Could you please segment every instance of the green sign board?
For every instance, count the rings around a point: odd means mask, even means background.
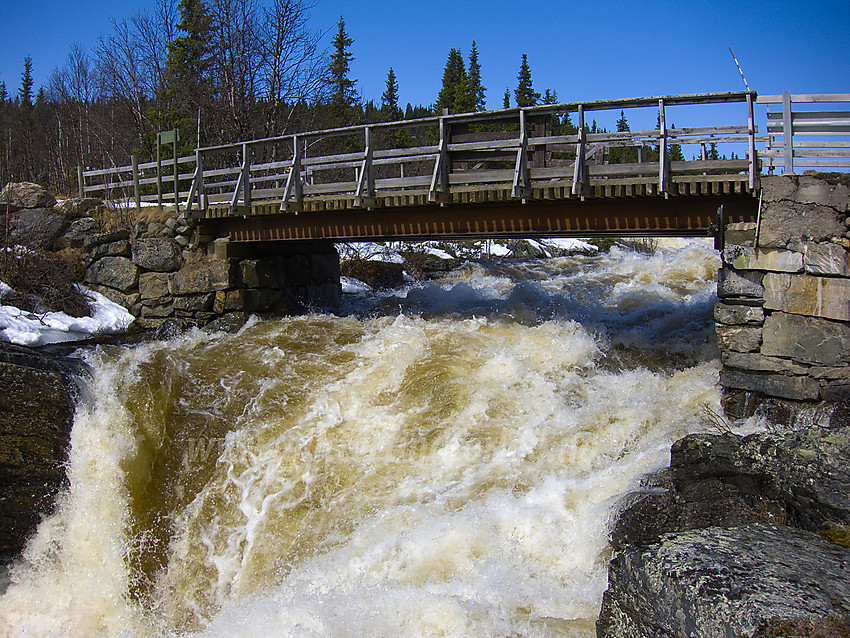
[[[174,144],[175,142],[179,142],[179,134],[177,129],[173,129],[170,131],[166,131],[158,133],[158,143],[161,145]]]

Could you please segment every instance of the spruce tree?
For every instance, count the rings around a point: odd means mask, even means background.
[[[338,30],[332,42],[333,50],[330,65],[330,76],[329,80],[332,104],[340,107],[353,106],[357,100],[355,88],[355,80],[351,80],[348,76],[350,65],[354,58],[350,50],[353,40],[345,31],[344,19],[341,15],[338,24]]]
[[[7,89],[5,82],[0,81],[0,104],[4,104],[9,101],[9,97]]]
[[[393,68],[389,68],[386,83],[386,89],[382,95],[382,101],[381,110],[384,116],[391,120],[399,120],[402,116],[402,112],[398,105],[398,83]]]
[[[468,71],[467,76],[470,105],[471,110],[476,112],[486,110],[485,101],[485,94],[486,90],[481,83],[481,68],[478,59],[478,52],[476,42],[473,40],[469,58]]]
[[[192,136],[185,134],[195,128],[195,123],[199,108],[208,106],[211,99],[210,78],[211,55],[208,45],[212,20],[202,0],[180,0],[178,7],[181,19],[177,27],[183,34],[169,41],[166,63],[166,97],[170,103],[170,107],[163,116],[158,124],[162,127],[173,126],[184,131],[184,143],[189,148],[194,146]]]
[[[24,70],[21,77],[21,86],[19,92],[19,102],[22,107],[28,108],[33,106],[33,84],[32,69],[33,67],[31,55],[24,58]]]
[[[505,92],[503,98],[503,108],[506,108],[504,109],[510,108],[510,89],[506,87]]]
[[[468,80],[461,51],[451,47],[444,71],[441,89],[435,104],[437,113],[441,114],[447,109],[449,113],[457,113],[470,111],[471,103],[468,90]]]
[[[527,54],[523,53],[521,65],[518,75],[518,85],[514,92],[517,106],[522,107],[527,107],[536,105],[540,97],[540,93],[533,91],[531,74],[527,59]]]

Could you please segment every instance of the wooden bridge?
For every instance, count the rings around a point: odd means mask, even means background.
[[[166,181],[162,161],[79,173],[81,194],[116,195],[139,207],[147,200],[182,208],[201,221],[203,241],[225,236],[237,242],[327,239],[337,241],[487,237],[646,235],[704,236],[714,234],[723,221],[755,221],[761,172],[779,167],[789,173],[802,166],[850,167],[850,143],[835,138],[850,133],[850,110],[793,112],[792,104],[850,101],[850,95],[778,96],[760,97],[748,91],[567,103],[351,126],[196,149],[194,156],[171,159]],[[606,111],[626,114],[635,121],[655,118],[655,129],[608,131],[587,123],[595,113]],[[758,135],[754,104],[782,104],[782,112],[768,113],[766,134]],[[670,119],[673,112],[678,123],[721,117],[727,123],[675,127]],[[174,187],[164,193],[163,183]],[[170,140],[176,150],[175,133]]]

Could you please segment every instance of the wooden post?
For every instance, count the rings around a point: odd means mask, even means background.
[[[157,134],[157,203],[160,210],[162,206],[162,172],[161,153],[160,134]]]
[[[80,197],[80,198],[84,198],[86,193],[84,175],[83,168],[80,164],[77,168],[77,173]]]
[[[137,212],[141,209],[140,191],[139,184],[138,159],[136,155],[132,153],[131,158],[131,167],[133,179],[134,194]]]
[[[749,186],[751,190],[756,188],[757,173],[758,167],[755,144],[755,128],[754,115],[753,98],[752,94],[747,94],[747,100],[748,122],[748,143],[749,173]]]
[[[670,171],[668,151],[668,138],[666,124],[666,117],[664,101],[662,97],[659,101],[659,190],[664,193],[665,198],[669,198],[670,180]]]
[[[588,186],[587,181],[587,169],[585,157],[586,149],[586,137],[584,119],[584,112],[583,105],[578,104],[578,138],[575,167],[572,188],[572,194],[584,197]]]
[[[251,185],[250,181],[251,163],[251,150],[249,145],[246,141],[243,145],[242,183],[243,191],[243,203],[249,213],[252,204],[251,199]]]
[[[784,152],[785,166],[783,171],[787,174],[794,174],[793,145],[793,123],[791,107],[791,95],[789,91],[782,92],[783,118],[783,124]]]
[[[298,135],[293,135],[293,156],[280,207],[280,211],[298,211],[302,208],[303,194],[303,183],[301,177],[301,152],[300,143]]]
[[[448,128],[445,122],[445,118],[441,117],[439,120],[439,131],[440,131],[438,156],[435,165],[428,197],[429,201],[434,202],[438,201],[445,202],[448,197],[448,143],[449,133]]]
[[[359,173],[357,187],[355,193],[355,205],[360,206],[374,206],[374,187],[375,189],[372,159],[373,161],[373,157],[371,127],[365,126],[365,145],[364,158]]]
[[[172,147],[173,155],[173,162],[174,200],[175,210],[179,213],[179,187],[178,183],[179,175],[177,144],[178,138],[176,129],[173,129]]]
[[[520,109],[519,114],[519,148],[517,154],[513,184],[512,195],[515,198],[527,199],[528,195],[529,176],[528,171],[528,142],[527,121],[525,109]]]

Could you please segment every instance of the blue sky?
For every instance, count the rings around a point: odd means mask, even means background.
[[[743,89],[743,83],[727,47],[733,47],[752,88],[766,95],[788,90],[794,93],[850,93],[850,0],[777,1],[719,0],[708,2],[677,2],[665,0],[590,2],[557,1],[519,2],[512,0],[357,2],[346,0],[317,0],[310,16],[314,30],[327,31],[324,42],[328,47],[340,15],[344,15],[347,33],[354,38],[352,73],[364,98],[379,101],[390,65],[399,81],[400,103],[431,104],[436,98],[449,48],[457,47],[467,56],[473,39],[477,41],[489,108],[500,108],[505,88],[514,88],[522,54],[527,52],[535,90],[554,89],[561,101],[568,101]],[[66,0],[58,3],[41,0],[0,0],[0,77],[12,94],[19,88],[24,55],[33,57],[36,87],[44,83],[54,67],[63,65],[73,41],[91,49],[100,33],[110,31],[110,17],[128,17],[151,6],[154,0]]]

